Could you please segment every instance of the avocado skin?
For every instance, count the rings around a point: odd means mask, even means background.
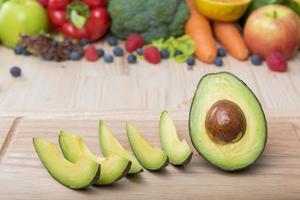
[[[143,173],[144,169],[143,167],[141,170],[136,173],[132,173],[132,174],[129,173],[130,169],[129,169],[128,173],[123,177],[127,176],[125,177],[131,177],[138,176],[142,171]]]
[[[224,74],[228,74],[238,79],[244,86],[250,90],[253,96],[257,101],[260,108],[262,112],[264,121],[266,125],[265,134],[266,132],[266,138],[263,149],[257,159],[255,160],[249,165],[244,168],[243,168],[232,170],[225,169],[215,165],[208,160],[201,152],[197,150],[196,145],[193,140],[191,139],[191,141],[196,150],[199,154],[200,156],[206,160],[212,165],[218,169],[229,172],[233,172],[240,171],[244,170],[252,166],[262,155],[264,151],[267,144],[268,136],[268,134],[267,129],[268,131],[267,125],[267,121],[262,106],[260,102],[257,98],[253,91],[247,86],[248,85],[236,76],[229,72],[223,71],[221,72],[213,73],[209,73],[203,76],[198,83],[197,87],[194,94],[191,105],[189,115],[189,131],[190,139],[191,137],[192,138],[191,133],[191,128],[190,124],[192,108],[196,97],[197,91],[203,79],[208,76],[213,75]]]
[[[92,185],[100,178],[101,168],[99,164],[99,167],[95,177],[94,178],[89,184],[89,185],[85,187],[87,187]]]
[[[169,159],[167,158],[165,162],[160,168],[156,170],[151,170],[154,171],[158,171],[163,169],[169,165]]]
[[[101,170],[101,166],[99,165],[98,164],[98,169],[96,174],[94,178],[92,179],[90,183],[83,187],[79,189],[70,187],[71,186],[66,185],[62,183],[57,179],[56,178],[48,169],[43,161],[40,159],[43,164],[47,170],[50,175],[58,182],[64,186],[70,189],[75,190],[83,190],[92,185],[99,179]],[[35,138],[33,138],[33,144],[35,144]],[[38,152],[35,150],[38,155],[39,156]]]
[[[131,161],[130,161],[127,166],[123,173],[119,178],[117,181],[128,175],[128,173],[130,170],[132,163]]]
[[[187,159],[183,162],[179,164],[175,164],[171,163],[173,166],[178,167],[182,167],[189,164],[191,161],[193,156],[193,152],[191,152]]]

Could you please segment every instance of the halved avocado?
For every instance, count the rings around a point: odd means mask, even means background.
[[[189,125],[190,136],[194,146],[199,153],[212,164],[219,168],[229,171],[241,170],[247,167],[256,161],[260,156],[264,150],[267,139],[267,126],[264,113],[260,103],[254,94],[247,85],[231,73],[223,72],[205,75],[200,81],[193,100],[190,112]]]
[[[154,171],[162,169],[167,166],[169,162],[168,159],[167,154],[160,148],[156,147],[152,147],[142,136],[131,124],[127,124],[126,128],[129,141],[132,149],[136,157],[141,164],[144,168],[149,170]]]
[[[88,158],[82,156],[78,159],[76,163],[72,163],[65,159],[59,152],[55,145],[42,139],[37,138],[33,138],[33,143],[36,151],[40,159],[49,172],[53,177],[55,179],[60,183],[72,189],[83,189],[93,184],[99,178],[100,172],[100,165],[96,162]]]
[[[59,138],[59,143],[65,157],[67,159],[71,162],[76,163],[80,156],[84,156],[93,160],[101,165],[101,171],[99,179],[95,183],[95,185],[109,185],[117,181],[128,173],[132,162],[124,158],[113,153],[104,158],[100,158],[91,152],[84,143],[81,137],[65,131],[61,131]]]
[[[141,165],[134,156],[125,149],[117,140],[113,135],[111,131],[105,124],[103,121],[100,121],[99,126],[99,142],[101,150],[103,155],[106,156],[111,155],[109,154],[114,153],[123,157],[132,162],[130,169],[128,173],[131,174],[137,174],[143,171],[143,167]]]
[[[161,114],[160,121],[160,142],[162,146],[162,149],[165,150],[171,164],[178,166],[187,165],[191,160],[193,153],[190,147],[187,143],[185,139],[181,140],[181,141],[178,139],[177,132],[175,125],[173,121],[170,117],[168,113],[166,111]]]

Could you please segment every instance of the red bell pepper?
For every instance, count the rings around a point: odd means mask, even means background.
[[[55,28],[56,28],[66,36],[75,39],[88,39],[94,41],[100,38],[105,34],[109,27],[110,22],[110,18],[108,13],[105,7],[106,3],[106,0],[49,0],[48,5],[48,14],[51,22]]]

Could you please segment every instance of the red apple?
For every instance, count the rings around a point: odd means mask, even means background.
[[[299,47],[300,41],[300,20],[298,16],[295,12],[288,8],[284,6],[280,5],[268,5],[260,8],[253,12],[249,17],[244,28],[244,38],[246,43],[250,50],[254,54],[260,54],[265,58],[273,52],[278,51],[282,53],[286,59],[291,58],[296,52]]]

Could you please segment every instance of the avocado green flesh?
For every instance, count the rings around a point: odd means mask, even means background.
[[[264,113],[260,104],[253,92],[239,79],[230,73],[222,72],[221,73],[209,74],[204,77],[200,81],[193,100],[190,112],[189,126],[191,139],[194,146],[201,155],[214,165],[225,170],[232,171],[242,169],[248,166],[257,160],[263,152],[267,138],[267,127]],[[213,104],[218,101],[223,99],[231,101],[238,105],[245,115],[246,123],[246,129],[243,137],[238,142],[223,144],[216,144],[210,139],[206,131],[205,122],[206,115]]]
[[[137,174],[143,171],[143,168],[137,159],[122,146],[113,135],[111,131],[104,123],[103,121],[100,121],[99,128],[99,141],[101,150],[103,155],[106,156],[111,155],[109,154],[114,153],[123,157],[131,161],[131,165],[130,169],[128,173],[131,174]]]
[[[190,147],[184,139],[181,141],[178,139],[177,132],[175,125],[173,121],[170,117],[167,112],[163,112],[160,119],[160,140],[163,150],[165,150],[171,164],[176,165],[184,165],[188,164],[192,157],[193,152],[192,151]]]
[[[130,161],[122,157],[115,154],[111,154],[104,158],[99,158],[89,150],[80,137],[71,133],[64,131],[62,131],[59,136],[59,142],[64,155],[70,162],[75,162],[81,157],[79,156],[84,156],[93,160],[101,165],[101,171],[99,179],[95,183],[95,185],[109,185],[115,182],[127,174],[131,165]]]
[[[149,170],[159,170],[167,166],[168,162],[168,158],[166,153],[161,149],[157,147],[152,147],[141,135],[132,125],[128,124],[126,128],[129,141],[133,151],[136,157],[143,167]]]
[[[63,157],[59,152],[55,145],[51,143],[41,139],[37,138],[33,138],[33,142],[37,153],[40,159],[43,163],[49,172],[57,181],[66,186],[73,189],[82,189],[87,187],[94,183],[99,177],[100,171],[100,165],[92,160],[88,158],[84,157],[80,157],[75,164],[70,162]]]

